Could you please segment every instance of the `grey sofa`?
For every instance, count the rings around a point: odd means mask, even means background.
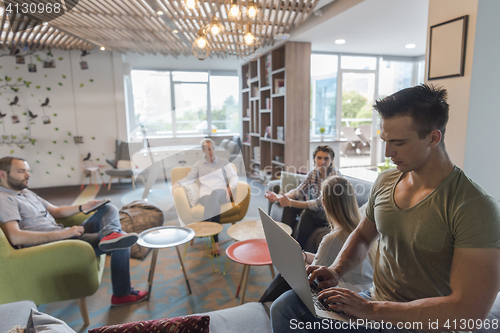
[[[368,200],[372,184],[371,182],[348,176],[344,176],[353,186],[358,204],[359,207],[365,204]],[[289,182],[292,177],[292,183],[285,185],[286,189],[282,190],[281,187],[281,180],[274,180],[269,182],[267,186],[267,190],[277,193],[283,192],[287,192],[291,189],[296,187],[302,181],[305,179],[306,175],[300,174],[287,174],[287,181]],[[315,253],[324,235],[328,233],[331,229],[322,227],[315,230],[308,239],[304,247],[304,250]],[[283,215],[288,213],[285,211],[292,209],[288,207],[281,207],[278,202],[273,203],[269,203],[268,212],[271,217],[276,221],[287,222],[283,220]],[[293,177],[297,181],[293,185]]]
[[[210,333],[251,333],[255,332],[268,333],[272,332],[269,314],[269,304],[264,304],[255,302],[251,302],[236,307],[196,315],[210,315]],[[0,305],[0,333],[7,332],[16,325],[23,327],[26,326],[31,309],[36,307],[34,303],[30,301],[23,301],[14,303]],[[500,321],[500,294],[499,294],[487,319],[491,323],[495,320]],[[499,329],[490,328],[488,329],[482,328],[474,332],[483,333],[497,333]]]
[[[17,325],[22,327],[26,326],[32,308],[37,308],[34,302],[30,301],[21,301],[19,302],[9,303],[0,305],[0,333],[4,333],[7,332]]]
[[[235,307],[196,315],[210,315],[210,333],[233,333],[237,331],[241,333],[249,332],[271,332],[271,325],[269,317],[269,310],[270,304],[264,304],[256,302],[252,302]],[[5,304],[0,305],[0,333],[7,332],[17,325],[25,328],[32,308],[37,309],[36,305],[31,301],[22,301],[18,302]]]

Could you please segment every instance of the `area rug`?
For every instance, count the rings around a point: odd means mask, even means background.
[[[158,182],[151,188],[147,197],[147,201],[155,204],[164,211],[169,211],[175,206],[174,201],[169,184]],[[134,201],[138,200],[142,200],[145,188],[141,187],[134,190],[129,191],[122,196],[121,201],[122,205],[126,205]]]
[[[238,306],[240,299],[235,297],[236,290],[241,276],[242,266],[229,260],[225,254],[225,250],[233,241],[226,232],[230,224],[225,224],[224,229],[220,234],[221,255],[220,260],[221,271],[214,272],[210,258],[205,251],[205,240],[196,238],[194,243],[188,250],[185,264],[192,292],[189,296],[175,248],[161,249],[159,252],[153,286],[153,292],[149,301],[118,307],[111,307],[110,302],[112,292],[108,255],[104,273],[100,288],[93,296],[87,298],[91,326],[84,328],[78,306],[77,300],[53,303],[39,306],[39,310],[47,313],[63,320],[77,332],[85,332],[89,329],[109,325],[137,321],[172,317],[211,311]],[[257,301],[272,280],[269,266],[251,267],[245,298],[245,302]],[[147,290],[147,281],[151,256],[151,252],[144,261],[131,259],[131,272],[132,284],[136,289]],[[178,221],[171,221],[167,224],[178,224]],[[184,246],[179,248],[184,254]],[[223,273],[227,262],[227,272]],[[254,219],[248,216],[245,220]],[[218,270],[218,263],[215,261]]]

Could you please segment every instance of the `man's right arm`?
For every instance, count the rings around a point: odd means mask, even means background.
[[[185,177],[179,180],[174,184],[172,185],[181,186],[185,186],[191,184],[199,178],[199,174],[198,163],[197,161],[191,168],[191,169]]]
[[[40,231],[29,231],[20,229],[17,221],[10,221],[2,224],[0,227],[7,237],[10,243],[14,246],[30,246],[48,243],[54,241],[68,239],[82,234],[85,229],[81,226],[75,226],[58,230],[42,232]]]
[[[309,266],[306,273],[310,274],[309,281],[311,284],[317,277],[319,282],[318,286],[322,289],[337,286],[340,278],[363,261],[368,254],[373,243],[379,236],[375,223],[369,219],[365,217],[347,239],[333,264],[327,268],[323,266]]]

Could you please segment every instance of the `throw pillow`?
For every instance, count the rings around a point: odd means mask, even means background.
[[[219,145],[219,147],[221,147],[225,149],[226,149],[228,144],[230,140],[228,139],[223,139]]]
[[[194,183],[184,186],[189,203],[191,207],[194,207],[197,203],[199,199],[200,187],[196,182],[192,182]]]
[[[119,160],[117,163],[116,168],[119,169],[132,169],[132,165],[131,161],[127,160]]]
[[[152,320],[122,324],[115,325],[97,328],[89,330],[88,333],[126,332],[163,333],[185,333],[189,332],[196,333],[209,333],[210,316],[187,316],[185,317],[179,317],[163,319]]]
[[[237,145],[234,141],[230,141],[227,145],[227,149],[230,154],[235,154],[237,150],[236,151]]]
[[[31,313],[27,324],[25,332],[28,333],[44,332],[65,333],[74,333],[76,332],[72,329],[65,323],[61,320],[44,313],[42,313],[35,309],[31,309]]]
[[[305,177],[304,175],[285,172],[281,172],[281,186],[280,191],[284,193],[285,193],[298,187]]]
[[[18,325],[16,325],[16,326],[12,328],[12,329],[7,332],[8,333],[25,333],[25,327],[22,327]]]

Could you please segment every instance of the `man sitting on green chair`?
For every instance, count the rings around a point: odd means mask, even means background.
[[[148,292],[135,290],[131,287],[129,266],[130,254],[130,247],[136,243],[138,236],[134,233],[126,233],[122,231],[117,208],[110,204],[104,205],[80,225],[68,228],[64,228],[56,223],[54,218],[62,218],[69,217],[88,210],[101,201],[93,200],[79,206],[56,206],[41,198],[31,191],[27,189],[30,176],[30,169],[28,164],[24,159],[13,157],[0,158],[0,226],[10,242],[14,246],[27,247],[67,239],[78,239],[86,241],[92,245],[96,255],[111,252],[111,275],[113,291],[111,302],[113,306],[135,303],[146,299]]]

